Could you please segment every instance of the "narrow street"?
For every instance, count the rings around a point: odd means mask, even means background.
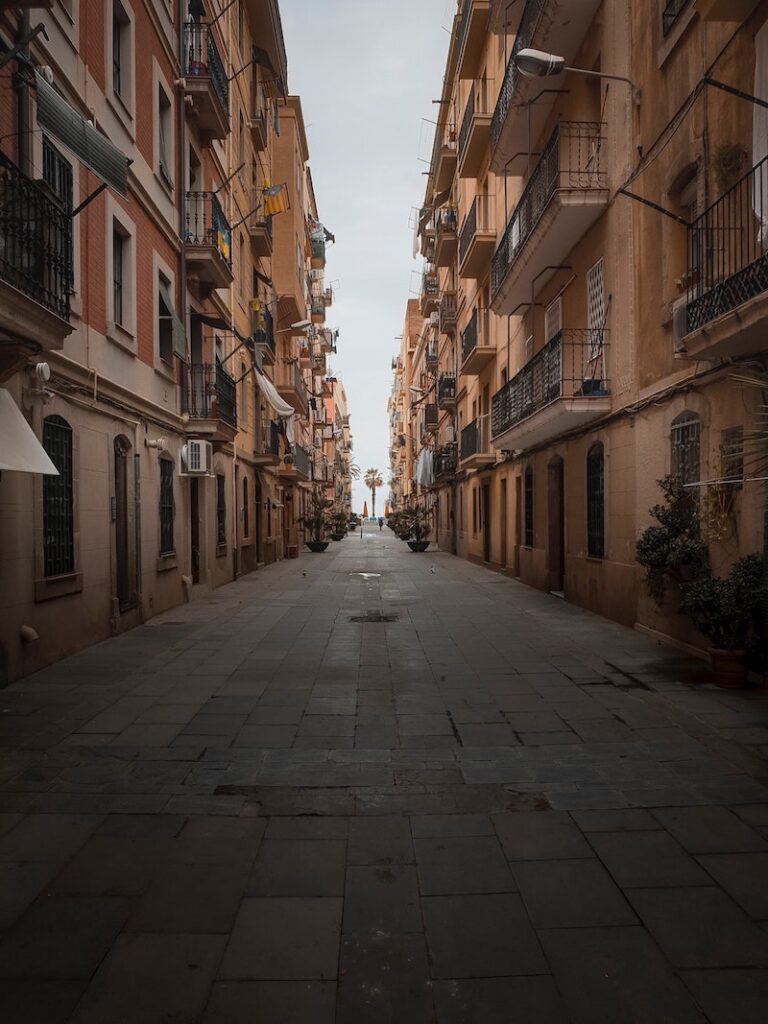
[[[326,552],[272,565],[0,691],[0,1002],[3,1024],[180,1024],[441,1022],[740,1024],[765,1020],[768,986],[768,694],[716,690],[702,664],[624,628],[441,551],[415,556],[388,531],[368,526]]]

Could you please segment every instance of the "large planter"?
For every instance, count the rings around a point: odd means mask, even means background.
[[[427,540],[417,541],[409,540],[407,543],[412,552],[417,553],[424,552],[428,549],[430,542]]]
[[[346,537],[346,533],[331,533],[331,540],[335,542],[340,542]]]
[[[716,684],[721,687],[728,689],[737,689],[742,688],[747,684],[748,672],[744,651],[732,650],[722,650],[710,647],[709,651]]]
[[[307,541],[306,544],[307,548],[313,553],[321,553],[325,552],[329,545],[329,541]]]

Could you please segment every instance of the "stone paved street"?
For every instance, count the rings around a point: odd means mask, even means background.
[[[4,1024],[242,1024],[376,1024],[386,1022],[573,1024],[763,1024],[768,1004],[768,702],[763,692],[727,693],[709,684],[702,665],[629,630],[441,552],[415,556],[389,533],[370,528],[319,555],[276,564],[0,692],[0,1018]]]

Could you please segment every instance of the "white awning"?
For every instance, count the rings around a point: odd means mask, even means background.
[[[0,471],[13,471],[54,475],[60,475],[10,394],[7,390],[0,388]]]
[[[258,371],[255,375],[258,383],[262,390],[266,399],[280,418],[286,421],[286,436],[290,445],[295,444],[294,421],[295,409],[284,401],[275,387],[262,371]]]

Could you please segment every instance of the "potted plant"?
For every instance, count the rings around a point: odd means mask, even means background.
[[[651,509],[651,514],[657,525],[650,526],[641,534],[636,547],[636,559],[646,570],[646,582],[656,603],[661,605],[670,582],[681,584],[708,574],[708,551],[701,537],[699,504],[694,491],[684,486],[677,476],[668,476],[658,482],[665,500]]]
[[[331,539],[337,542],[343,540],[347,534],[347,515],[343,509],[337,507],[330,519],[332,530],[331,535]]]
[[[323,553],[327,548],[330,542],[324,539],[330,527],[329,516],[329,510],[333,504],[331,500],[324,498],[320,490],[316,487],[312,492],[305,514],[298,519],[300,523],[311,538],[306,541],[306,545],[312,553]]]
[[[747,682],[746,648],[755,635],[755,628],[759,611],[767,597],[764,586],[762,560],[760,556],[752,554],[738,560],[726,577],[705,576],[683,584],[680,610],[691,618],[696,627],[710,642],[709,650],[716,683],[723,688],[739,688]]]
[[[428,512],[423,506],[413,505],[406,513],[410,537],[407,541],[408,545],[412,552],[425,552],[429,546],[430,525]]]

